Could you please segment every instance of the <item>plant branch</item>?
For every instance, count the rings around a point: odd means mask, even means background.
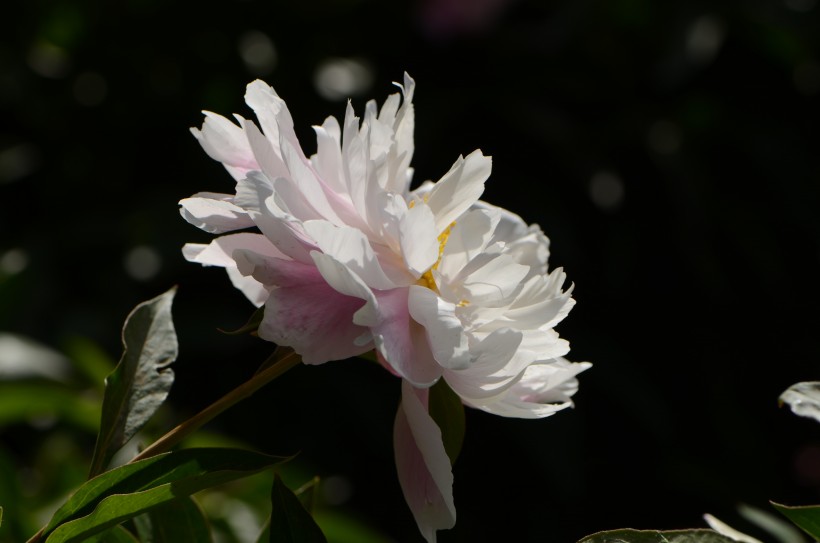
[[[261,388],[296,365],[301,361],[300,356],[288,348],[283,354],[278,350],[262,365],[262,369],[247,381],[234,389],[196,415],[172,429],[132,459],[129,464],[167,451],[221,413],[242,400],[248,398]]]

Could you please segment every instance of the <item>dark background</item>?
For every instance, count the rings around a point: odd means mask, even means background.
[[[242,325],[252,309],[221,272],[184,262],[180,246],[211,239],[179,218],[176,201],[199,191],[230,192],[232,179],[202,151],[187,129],[201,124],[201,109],[250,115],[243,101],[245,83],[262,76],[287,101],[306,152],[316,149],[310,126],[344,113],[344,100],[329,99],[315,82],[322,69],[353,58],[357,85],[349,89],[358,112],[370,97],[382,102],[406,69],[417,81],[415,179],[438,179],[458,156],[479,148],[495,159],[484,198],[541,225],[552,241],[552,264],[564,267],[575,287],[576,308],[557,330],[573,344],[570,359],[595,363],[581,378],[575,408],[541,421],[510,420],[470,411],[465,447],[455,467],[456,529],[441,533],[440,541],[573,541],[601,529],[702,527],[704,511],[746,528],[733,511],[738,502],[766,508],[768,499],[795,504],[820,501],[820,433],[816,424],[777,407],[777,397],[790,383],[818,378],[820,275],[820,8],[814,0],[652,2],[648,0],[457,0],[380,2],[364,0],[174,2],[131,0],[120,2],[40,0],[4,6],[0,24],[0,328],[58,347],[71,336],[89,337],[117,358],[122,320],[134,305],[179,284],[174,310],[181,352],[171,401],[180,418],[204,406],[255,370],[272,346],[254,338],[226,336],[215,330]],[[403,543],[421,540],[400,494],[392,462],[392,426],[400,383],[366,361],[348,361],[298,368],[211,425],[270,453],[300,452],[320,476],[345,476],[354,492],[343,508]]]

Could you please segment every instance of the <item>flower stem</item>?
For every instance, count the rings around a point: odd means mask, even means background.
[[[172,429],[132,459],[130,463],[160,454],[167,451],[208,422],[240,401],[249,397],[271,381],[296,365],[301,361],[301,357],[291,350],[278,348],[262,365],[259,371],[251,378],[228,393],[196,415]],[[40,530],[30,538],[27,543],[36,543],[40,541],[43,535],[44,529]]]
[[[240,401],[249,397],[261,388],[299,363],[301,359],[296,353],[288,349],[283,353],[278,350],[263,364],[262,369],[247,381],[237,387],[196,415],[172,429],[132,459],[129,464],[167,451],[221,413]]]

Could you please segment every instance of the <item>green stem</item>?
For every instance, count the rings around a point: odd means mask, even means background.
[[[248,398],[261,388],[299,363],[302,358],[290,349],[283,350],[280,347],[262,365],[260,370],[251,378],[228,393],[196,415],[172,429],[132,459],[130,463],[166,452],[218,415],[242,400]],[[43,535],[44,529],[40,530],[30,538],[26,543],[36,543],[40,541]]]
[[[283,355],[276,351],[266,362],[260,371],[247,381],[231,391],[199,413],[168,432],[132,459],[129,464],[167,451],[221,413],[242,400],[248,398],[258,390],[299,363],[302,359],[289,348]]]

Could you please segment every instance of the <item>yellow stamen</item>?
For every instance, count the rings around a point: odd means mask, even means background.
[[[441,261],[445,246],[452,229],[456,223],[454,220],[438,237],[439,244],[438,258],[431,268],[420,277],[419,284],[437,292],[438,288],[433,277],[432,271],[437,269]],[[413,203],[412,201],[411,201],[411,208]]]

